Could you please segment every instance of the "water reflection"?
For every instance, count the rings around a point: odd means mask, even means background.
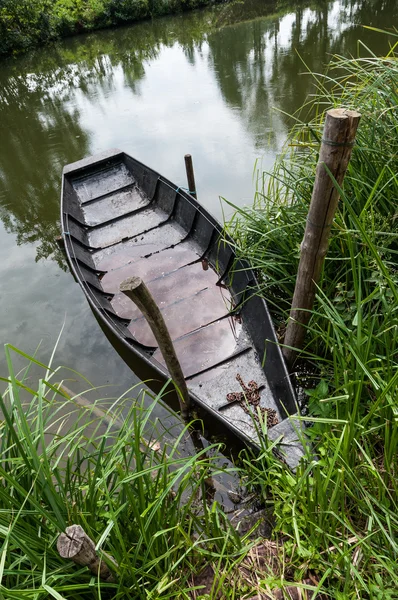
[[[291,114],[304,102],[312,84],[311,79],[298,76],[306,67],[315,72],[321,71],[331,53],[353,51],[358,33],[357,24],[376,21],[380,27],[387,15],[390,23],[398,10],[395,2],[384,0],[355,2],[351,0],[315,3],[309,8],[300,2],[292,12],[289,4],[265,3],[261,0],[247,0],[211,10],[78,38],[32,54],[19,60],[4,62],[0,68],[0,133],[2,141],[0,148],[0,216],[8,232],[16,233],[17,244],[38,242],[37,259],[53,256],[60,265],[62,260],[54,243],[57,232],[59,187],[59,175],[63,165],[90,152],[90,132],[86,129],[81,115],[85,103],[100,103],[118,95],[122,86],[129,89],[134,96],[147,100],[141,86],[148,70],[154,67],[165,48],[176,49],[193,68],[197,63],[209,73],[213,73],[226,104],[239,116],[250,135],[256,154],[277,152],[286,129],[287,117],[278,115],[272,110],[275,106]],[[200,75],[197,84],[198,100],[202,96]],[[239,23],[243,18],[254,18],[250,23]],[[369,32],[361,31],[362,38],[369,38]],[[281,7],[286,14],[274,16]],[[184,94],[183,79],[178,93]],[[160,103],[162,91],[158,88],[157,95]],[[378,42],[373,34],[372,45]],[[147,115],[150,120],[157,115]]]
[[[220,215],[218,200],[220,194],[237,203],[249,202],[252,195],[251,175],[255,159],[262,154],[265,168],[271,166],[291,124],[285,113],[294,113],[314,86],[312,80],[299,74],[307,69],[322,71],[332,53],[354,54],[359,36],[377,52],[388,48],[385,37],[360,28],[361,23],[384,28],[398,17],[398,8],[394,0],[343,0],[288,3],[284,1],[245,0],[203,11],[79,37],[0,63],[0,217],[7,232],[21,249],[20,260],[26,264],[26,252],[36,260],[53,259],[62,268],[63,259],[54,241],[58,231],[60,176],[63,165],[108,147],[119,146],[159,170],[177,183],[185,185],[182,156],[189,151],[194,157],[200,199],[207,208]],[[13,279],[15,292],[24,290],[27,278],[32,289],[38,291],[43,281],[43,272],[33,268],[17,270],[6,262],[2,266],[3,281]],[[61,291],[69,288],[70,280],[65,274],[56,295],[60,313],[71,311],[70,295]],[[19,306],[27,322],[46,318],[26,302]],[[2,229],[0,233],[0,248],[4,256],[9,252],[10,240]],[[68,356],[79,356],[79,351],[71,339]],[[55,322],[48,330],[55,341],[59,328]],[[3,331],[11,331],[5,316],[0,324]],[[27,334],[12,330],[23,342]],[[56,277],[56,271],[46,270],[47,277]],[[92,353],[98,344],[92,339]],[[18,251],[12,241],[13,255]],[[273,111],[275,106],[285,112]]]
[[[66,102],[65,79],[50,71],[47,77],[31,75],[9,77],[2,89],[2,100],[0,124],[0,135],[2,141],[0,145],[0,216],[7,231],[15,234],[17,244],[40,242],[36,247],[36,260],[53,256],[61,266],[62,260],[54,240],[58,232],[60,171],[71,155],[87,153],[89,145],[88,134],[80,127],[80,117],[78,109],[68,110]]]

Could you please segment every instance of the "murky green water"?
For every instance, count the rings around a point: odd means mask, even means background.
[[[103,336],[81,292],[67,271],[54,240],[58,233],[60,181],[62,165],[110,147],[119,147],[157,170],[176,183],[185,186],[183,154],[193,154],[200,201],[216,215],[221,216],[219,195],[239,205],[252,201],[252,175],[255,159],[262,158],[264,168],[270,168],[292,122],[280,110],[292,114],[303,102],[312,87],[311,78],[299,74],[306,70],[299,54],[311,70],[321,72],[331,53],[355,54],[359,37],[377,53],[387,50],[387,37],[361,28],[361,24],[387,28],[398,23],[398,8],[395,0],[314,2],[298,2],[293,10],[287,2],[248,0],[235,4],[76,38],[0,63],[0,280],[0,342],[10,342],[32,353],[42,339],[39,357],[46,362],[65,319],[65,326],[55,361],[83,372],[98,385],[111,381],[124,387],[135,380]],[[1,372],[5,361],[0,357]]]

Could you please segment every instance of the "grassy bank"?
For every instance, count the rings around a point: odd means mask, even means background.
[[[244,545],[234,533],[216,503],[210,508],[204,499],[205,479],[216,467],[203,451],[188,457],[179,455],[180,441],[188,435],[183,428],[171,444],[166,443],[167,434],[156,421],[152,411],[160,398],[131,399],[132,389],[122,398],[85,402],[79,397],[66,392],[64,377],[76,377],[75,373],[45,367],[32,358],[24,356],[26,363],[18,376],[14,371],[13,361],[21,358],[21,353],[6,345],[8,371],[6,392],[0,397],[0,408],[2,415],[0,445],[0,528],[1,550],[0,571],[0,599],[38,599],[170,598],[182,593],[185,598],[191,573],[199,570],[209,553],[221,554],[228,549],[231,556],[240,557]],[[59,535],[70,524],[79,524],[94,541],[101,559],[110,564],[115,581],[106,583],[91,575],[88,570],[60,557],[55,544]],[[39,370],[39,379],[34,388],[30,370]],[[98,395],[98,390],[87,390],[88,398]]]
[[[23,51],[36,45],[41,45],[53,40],[79,33],[132,22],[210,5],[223,0],[54,0],[1,0],[0,5],[0,56]]]
[[[153,414],[158,399],[133,402],[134,390],[122,398],[84,405],[61,386],[66,373],[40,366],[27,356],[25,368],[17,375],[12,361],[16,351],[6,346],[8,372],[0,405],[2,415],[0,445],[0,599],[76,599],[191,598],[216,599],[281,598],[290,586],[311,598],[391,600],[397,598],[398,518],[398,417],[397,394],[398,370],[398,295],[396,201],[398,194],[398,58],[393,49],[387,57],[377,58],[362,48],[365,58],[349,60],[336,56],[326,77],[317,76],[317,98],[298,115],[284,152],[270,175],[260,174],[254,209],[240,210],[229,224],[241,255],[250,258],[260,273],[262,289],[282,336],[291,300],[302,235],[313,184],[325,109],[339,105],[359,109],[363,116],[332,233],[332,239],[302,357],[313,373],[314,386],[308,386],[309,416],[308,436],[314,451],[292,474],[265,440],[259,456],[243,452],[234,472],[260,507],[266,508],[273,524],[273,542],[255,541],[238,534],[212,493],[208,475],[216,478],[221,471],[211,452],[180,456],[180,440],[188,434],[184,428],[173,442],[167,444]],[[61,559],[55,548],[58,534],[73,523],[81,525],[93,540],[101,557],[114,570],[115,582],[102,582],[85,568]],[[42,370],[38,383],[34,385],[31,368]],[[197,576],[206,568],[208,586]]]
[[[313,426],[309,433],[319,457],[318,463],[308,464],[294,477],[283,472],[267,459],[257,465],[247,462],[247,468],[263,491],[275,504],[278,530],[289,538],[298,565],[313,565],[333,598],[396,598],[395,583],[397,579],[398,406],[397,395],[398,369],[398,276],[397,263],[398,239],[396,199],[398,195],[398,57],[394,47],[387,57],[377,58],[367,49],[359,46],[363,58],[349,59],[334,56],[327,75],[312,75],[317,88],[315,98],[294,117],[294,125],[287,144],[272,173],[259,175],[255,206],[251,209],[237,211],[229,226],[241,254],[250,259],[259,272],[264,293],[282,338],[293,292],[302,237],[313,185],[325,110],[339,106],[357,109],[362,113],[356,144],[331,236],[331,242],[301,358],[314,375],[315,387],[308,392],[310,417]],[[296,366],[300,376],[302,364]]]
[[[74,395],[66,386],[76,386],[87,381],[76,381],[76,373],[60,368],[48,367],[11,346],[5,345],[8,376],[0,378],[6,385],[0,400],[1,419],[0,426],[0,599],[63,600],[124,600],[182,598],[189,600],[217,598],[230,599],[246,598],[260,590],[282,589],[294,582],[295,571],[281,544],[255,539],[253,523],[238,532],[236,528],[242,518],[237,513],[234,524],[215,498],[220,487],[219,476],[227,474],[225,466],[221,468],[216,444],[205,448],[180,455],[182,442],[190,438],[189,429],[181,425],[169,433],[153,414],[162,397],[139,396],[134,388],[119,398],[98,400],[99,390],[88,388],[84,395]],[[73,524],[79,525],[94,542],[97,555],[112,572],[112,581],[102,581],[97,573],[61,557],[57,549],[58,536]],[[235,482],[248,471],[229,467],[229,483],[234,472]],[[264,448],[265,453],[272,457],[272,449]],[[18,374],[13,363],[20,365]]]

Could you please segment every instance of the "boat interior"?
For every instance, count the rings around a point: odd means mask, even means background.
[[[260,407],[275,410],[280,422],[296,410],[294,395],[265,302],[256,294],[257,286],[254,274],[245,262],[236,259],[232,241],[226,237],[217,221],[208,214],[191,195],[124,153],[118,151],[99,160],[84,160],[67,167],[64,172],[62,217],[65,241],[72,269],[90,301],[124,341],[142,355],[146,356],[160,373],[165,370],[164,361],[148,323],[134,303],[119,291],[120,283],[130,276],[140,276],[147,285],[164,316],[191,393],[239,432],[245,438],[255,436],[253,419],[238,401],[228,401],[226,396],[243,390],[236,378],[239,374],[245,385],[254,380],[260,393]]]

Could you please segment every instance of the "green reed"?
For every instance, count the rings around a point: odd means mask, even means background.
[[[1,423],[0,440],[0,599],[46,599],[121,598],[125,599],[187,597],[188,581],[192,571],[196,571],[214,557],[226,554],[232,561],[244,553],[244,544],[231,526],[217,503],[206,500],[206,479],[220,470],[204,449],[191,456],[180,456],[181,441],[189,434],[185,426],[169,445],[163,437],[168,433],[157,424],[153,412],[161,396],[153,398],[144,393],[136,399],[129,397],[132,390],[116,400],[96,400],[82,404],[80,396],[69,395],[63,385],[61,370],[49,368],[7,344],[5,348],[8,368],[5,393],[0,396]],[[57,536],[70,524],[79,524],[95,542],[103,560],[108,560],[105,552],[113,557],[117,564],[114,583],[102,583],[85,568],[59,557],[56,547]],[[19,376],[14,370],[13,355],[26,360],[27,365]],[[31,366],[44,372],[37,386],[31,387]]]
[[[238,209],[226,228],[236,240],[239,254],[250,260],[259,273],[262,293],[270,306],[276,326],[283,332],[292,299],[302,237],[313,185],[325,110],[340,106],[358,110],[362,113],[357,139],[331,235],[331,241],[301,357],[313,374],[314,388],[307,390],[310,415],[304,419],[313,423],[308,433],[316,459],[306,461],[294,475],[274,460],[266,446],[259,458],[244,460],[249,479],[275,507],[276,528],[291,541],[291,556],[297,567],[297,576],[309,568],[317,574],[321,588],[335,598],[394,598],[397,575],[398,529],[398,461],[397,457],[398,423],[397,385],[398,377],[398,278],[397,263],[398,239],[396,199],[398,195],[398,57],[394,46],[385,57],[377,57],[360,44],[361,57],[353,58],[333,57],[326,75],[313,74],[317,87],[316,94],[298,114],[284,151],[270,174],[258,173],[254,208]],[[309,123],[301,119],[304,113],[312,116]]]
[[[333,58],[327,76],[315,75],[318,93],[297,117],[287,145],[270,175],[259,173],[254,208],[238,210],[228,225],[240,255],[250,259],[259,274],[261,289],[282,332],[292,298],[302,236],[313,184],[325,109],[342,105],[359,110],[363,115],[334,226],[329,249],[302,355],[312,372],[314,385],[307,389],[310,427],[307,431],[307,457],[293,474],[275,455],[265,436],[259,456],[242,453],[240,477],[275,514],[275,536],[284,542],[285,569],[278,576],[259,571],[256,590],[260,592],[313,574],[313,590],[339,600],[355,598],[396,599],[398,544],[397,459],[398,305],[396,201],[398,194],[398,63],[394,47],[386,57],[378,58],[365,48],[357,59]],[[188,457],[179,455],[178,449],[185,430],[169,445],[163,443],[152,411],[160,398],[137,402],[125,395],[111,404],[98,400],[84,406],[62,389],[62,371],[41,366],[36,359],[24,355],[29,365],[44,371],[36,387],[30,383],[29,366],[18,376],[12,362],[13,347],[6,346],[8,369],[5,394],[0,399],[2,417],[0,443],[0,599],[28,599],[189,598],[190,575],[210,562],[217,573],[209,598],[240,598],[254,594],[236,581],[237,566],[251,546],[245,537],[241,540],[216,502],[205,501],[206,478],[218,468],[204,451]],[[60,558],[55,548],[58,534],[70,523],[81,524],[100,549],[113,557],[118,564],[115,583],[101,583],[86,570]],[[312,115],[312,121],[300,120],[305,111]]]

